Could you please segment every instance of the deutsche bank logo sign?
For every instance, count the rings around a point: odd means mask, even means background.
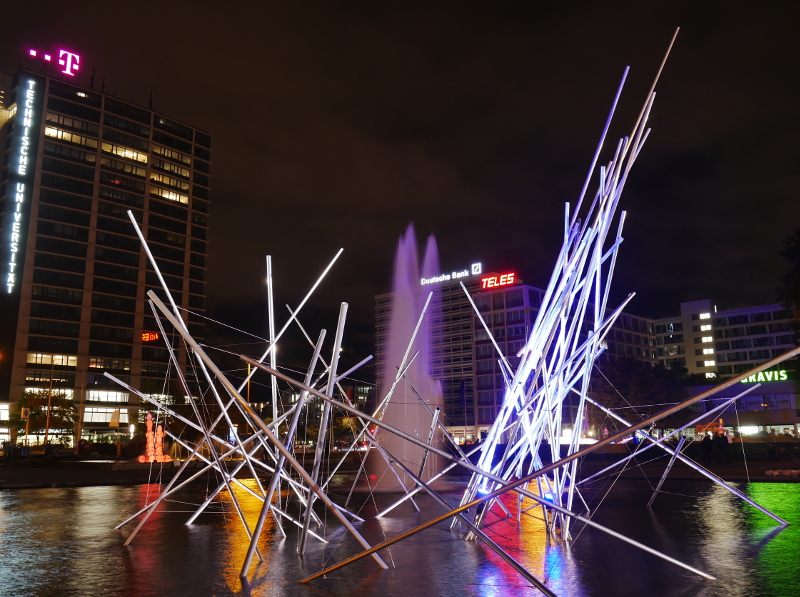
[[[478,275],[482,273],[482,264],[480,263],[475,263],[471,265],[471,269],[472,275]]]

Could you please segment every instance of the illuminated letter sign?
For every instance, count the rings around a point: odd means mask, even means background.
[[[509,273],[498,276],[492,276],[481,279],[481,288],[485,289],[509,285],[514,284],[515,278],[515,273]]]
[[[149,342],[156,341],[160,338],[160,334],[156,332],[145,332],[143,333],[142,334],[142,341],[145,342]]]
[[[748,377],[742,380],[741,383],[753,383],[775,381],[784,381],[788,380],[788,373],[784,370],[779,371],[763,371]]]
[[[426,285],[460,279],[480,274],[482,270],[481,263],[476,263],[471,265],[470,270],[466,269],[459,271],[455,271],[438,275],[430,278],[420,278],[420,285]]]
[[[8,223],[5,227],[4,249],[7,254],[5,282],[7,293],[13,293],[18,284],[25,253],[25,243],[27,235],[27,218],[30,208],[30,202],[39,136],[39,121],[43,92],[43,87],[39,81],[31,76],[20,75],[16,83],[16,112],[13,130],[14,135],[9,170],[8,199],[5,218]]]
[[[80,67],[80,55],[63,49],[58,50],[58,63],[62,68],[61,72],[66,75],[70,76],[74,76]],[[40,57],[47,62],[52,62],[53,56],[43,52]],[[39,57],[39,52],[34,49],[29,49],[29,55],[33,57]]]

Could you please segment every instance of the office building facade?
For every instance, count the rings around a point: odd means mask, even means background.
[[[160,287],[127,214],[130,209],[141,228],[178,305],[188,311],[204,310],[211,146],[209,133],[131,103],[67,82],[65,76],[51,77],[22,69],[12,76],[0,75],[0,147],[4,153],[0,185],[0,221],[3,328],[0,339],[0,439],[7,439],[11,431],[1,421],[8,419],[23,392],[59,392],[78,404],[84,434],[125,431],[136,422],[139,400],[104,378],[106,371],[148,393],[162,393],[169,364],[144,293]],[[196,315],[187,314],[189,325],[196,328],[203,323]]]
[[[792,329],[792,313],[777,304],[773,304],[718,311],[710,299],[681,303],[679,316],[655,320],[659,362],[666,366],[685,366],[691,374],[698,374],[710,379],[741,374],[757,365],[786,352],[795,346],[795,335]],[[795,371],[797,362],[795,358],[781,365],[783,371]]]
[[[442,281],[431,287],[438,295],[431,315],[431,375],[442,383],[444,403],[443,421],[448,429],[458,440],[471,441],[487,431],[497,415],[503,400],[503,377],[500,371],[495,343],[514,367],[518,364],[517,354],[530,334],[546,290],[525,284],[514,273],[487,273],[472,275],[458,280]],[[656,364],[656,355],[654,325],[652,320],[625,313],[621,315],[607,336],[607,348],[601,356],[601,362],[618,358],[631,358]],[[379,370],[384,358],[393,296],[389,293],[376,296],[376,354]],[[462,281],[487,327],[482,324],[460,284]],[[378,379],[378,396],[387,390],[391,380]]]

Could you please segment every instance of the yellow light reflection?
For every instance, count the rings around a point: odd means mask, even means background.
[[[218,497],[224,511],[224,522],[225,532],[220,535],[221,544],[220,548],[223,576],[228,587],[233,591],[238,591],[241,587],[240,576],[241,568],[250,544],[250,540],[242,525],[230,495],[227,491],[221,491]],[[231,487],[250,531],[254,531],[263,502],[234,482]],[[251,572],[255,571],[256,566],[267,567],[272,565],[270,543],[276,530],[274,518],[269,514],[266,519],[258,547],[264,561],[259,563],[257,557],[254,557]],[[255,479],[241,479],[242,484],[260,495],[260,491]]]

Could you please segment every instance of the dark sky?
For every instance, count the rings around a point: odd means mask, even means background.
[[[296,304],[340,246],[346,250],[309,310],[309,322],[332,324],[340,301],[350,302],[348,337],[355,347],[371,350],[374,294],[389,290],[394,248],[399,235],[412,220],[422,241],[431,232],[438,238],[442,268],[447,271],[481,260],[487,270],[514,271],[528,283],[546,285],[560,241],[564,201],[575,201],[624,66],[633,67],[607,148],[629,130],[676,25],[683,27],[661,81],[651,121],[652,131],[621,201],[629,215],[615,283],[618,298],[636,290],[632,312],[652,316],[677,314],[679,302],[711,297],[722,308],[771,302],[783,265],[777,254],[783,238],[800,224],[798,157],[798,10],[793,2],[449,2],[191,2],[34,2],[5,5],[0,43],[0,71],[13,72],[28,47],[66,46],[82,54],[86,75],[92,66],[122,98],[146,105],[152,88],[156,110],[210,131],[213,141],[211,233],[208,292],[211,311],[256,333],[263,333],[264,255],[273,255],[278,305]]]

